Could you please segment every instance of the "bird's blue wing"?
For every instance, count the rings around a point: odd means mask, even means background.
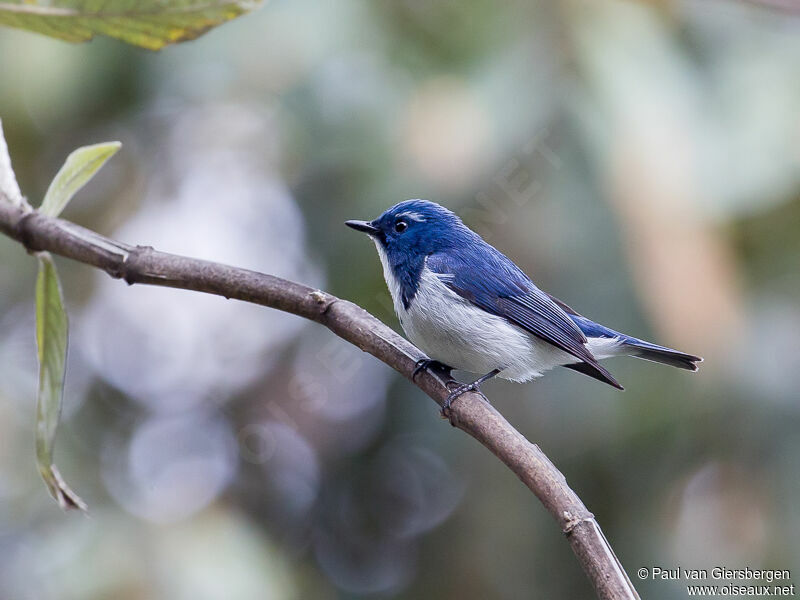
[[[600,365],[585,345],[587,340],[583,332],[562,308],[551,297],[540,290],[530,280],[513,262],[491,246],[487,244],[478,249],[462,249],[458,252],[436,253],[427,257],[426,266],[437,275],[448,288],[487,312],[502,317],[580,360],[583,368],[583,372],[617,387],[622,388],[607,370]]]

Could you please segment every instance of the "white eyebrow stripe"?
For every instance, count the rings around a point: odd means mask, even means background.
[[[423,222],[427,220],[419,213],[411,211],[404,211],[406,212],[399,213],[396,217],[406,217],[410,219],[419,222]]]

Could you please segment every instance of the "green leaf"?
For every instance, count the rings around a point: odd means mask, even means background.
[[[71,42],[81,42],[90,40],[96,35],[104,35],[155,51],[169,44],[194,39],[212,28],[252,10],[261,4],[261,0],[20,0],[0,2],[0,24],[6,25],[40,33]]]
[[[81,147],[71,153],[51,183],[48,189],[39,211],[47,216],[58,217],[70,200],[121,147],[121,143],[116,141]]]
[[[87,509],[85,503],[67,486],[53,462],[55,438],[60,419],[68,335],[68,320],[63,304],[63,298],[60,283],[55,265],[48,252],[38,253],[39,269],[36,285],[36,331],[39,365],[39,384],[36,421],[36,455],[38,468],[51,494],[63,509],[77,508],[83,510]]]

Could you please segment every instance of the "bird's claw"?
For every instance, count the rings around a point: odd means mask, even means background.
[[[414,369],[411,376],[412,383],[416,380],[417,375],[421,372],[428,369],[432,362],[435,362],[431,359],[425,358],[417,361]]]
[[[474,382],[467,384],[463,384],[451,391],[445,399],[442,405],[441,412],[442,417],[445,418],[450,419],[450,409],[453,401],[465,393],[472,391],[479,391],[479,386]]]
[[[448,418],[453,426],[455,426],[450,409],[452,402],[465,393],[471,391],[477,391],[486,401],[486,397],[480,392],[480,385],[486,381],[494,377],[500,373],[501,369],[497,368],[470,383],[461,385],[449,393],[442,405],[441,413],[444,418]]]

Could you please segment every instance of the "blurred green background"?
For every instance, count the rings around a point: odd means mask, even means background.
[[[496,381],[484,390],[509,421],[547,453],[596,516],[644,598],[686,598],[685,582],[640,581],[640,566],[788,568],[800,584],[800,13],[758,1],[559,2],[280,0],[191,42],[155,54],[103,39],[77,46],[6,28],[0,29],[0,115],[22,191],[37,205],[68,152],[80,145],[117,138],[124,148],[66,210],[65,217],[124,241],[257,269],[314,285],[355,301],[398,329],[372,243],[342,225],[346,218],[371,218],[402,199],[421,197],[444,203],[524,268],[538,284],[588,316],[618,329],[706,357],[698,375],[625,358],[607,364],[626,388],[624,394],[564,369],[526,386]],[[56,455],[64,476],[90,505],[91,518],[59,512],[34,467],[33,432],[36,373],[33,315],[34,261],[20,246],[0,236],[0,598],[24,599],[588,598],[593,594],[562,535],[529,491],[484,448],[437,417],[437,407],[405,379],[318,326],[275,311],[180,291],[127,286],[85,266],[59,260],[71,325],[64,417]]]

